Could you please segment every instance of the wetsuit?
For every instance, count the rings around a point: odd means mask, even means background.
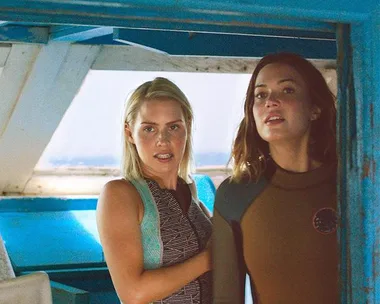
[[[336,192],[336,164],[324,165],[312,171],[301,173],[293,173],[280,168],[270,161],[266,174],[256,184],[252,182],[242,187],[226,180],[218,187],[213,219],[214,230],[213,247],[214,279],[214,303],[244,303],[245,274],[249,274],[254,302],[263,304],[296,303],[318,304],[323,303],[334,304],[339,302],[338,275],[337,213]]]
[[[196,197],[192,197],[189,186],[183,183],[177,184],[177,188],[181,188],[182,195],[188,196],[189,206],[188,210],[182,210],[174,190],[161,189],[156,181],[148,179],[137,181],[130,181],[138,190],[144,205],[144,214],[141,225],[142,240],[144,255],[144,269],[155,269],[180,263],[194,256],[203,250],[211,236],[212,228],[210,219],[204,214],[199,205],[199,202]],[[211,272],[207,272],[191,282],[170,296],[154,303],[171,304],[210,304],[212,296],[212,285]]]

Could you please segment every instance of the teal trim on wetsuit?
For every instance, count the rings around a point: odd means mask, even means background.
[[[153,198],[149,188],[145,180],[132,180],[130,181],[138,191],[141,197],[144,207],[144,214],[141,225],[142,242],[144,257],[144,269],[156,269],[162,267],[163,255],[163,245],[161,240],[160,231],[160,219],[156,204]]]

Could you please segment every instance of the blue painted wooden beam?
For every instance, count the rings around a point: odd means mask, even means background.
[[[257,20],[255,26],[244,26],[204,24],[195,24],[172,22],[172,23],[140,21],[142,20],[130,22],[128,29],[159,29],[172,31],[210,33],[231,34],[245,35],[266,36],[320,39],[335,39],[335,34],[336,28],[335,24],[316,22],[307,22],[283,20],[279,19],[263,19]],[[108,27],[74,26],[69,25],[67,26],[52,26],[50,30],[50,39],[58,41],[67,41],[76,42],[83,41],[112,34],[114,28]],[[269,28],[269,25],[275,26],[277,28]]]
[[[340,135],[339,141],[340,147],[340,186],[339,196],[342,216],[341,225],[341,281],[342,291],[341,303],[349,304],[364,303],[372,304],[380,303],[380,168],[380,107],[380,73],[379,69],[380,55],[380,39],[379,26],[380,6],[367,21],[346,28],[338,34],[339,47],[338,54],[340,85],[338,102]]]
[[[372,67],[371,71],[374,84],[372,94],[373,94],[372,105],[369,109],[369,125],[372,132],[372,136],[369,140],[371,141],[373,157],[370,161],[369,180],[368,188],[372,190],[372,195],[371,208],[372,216],[367,226],[373,237],[370,244],[372,247],[373,252],[371,252],[373,258],[371,262],[373,267],[371,270],[374,277],[373,280],[373,289],[374,303],[380,303],[380,106],[380,72],[379,68],[380,60],[380,17],[380,4],[377,0],[377,8],[373,13],[372,36],[372,57],[371,55]],[[368,140],[365,144],[369,144]]]
[[[49,39],[49,31],[48,27],[30,27],[10,25],[0,26],[0,42],[18,42],[25,43],[46,44]]]
[[[321,40],[273,37],[251,36],[244,36],[220,34],[191,33],[167,31],[135,30],[128,29],[116,29],[113,36],[116,41],[134,45],[138,45],[146,48],[155,50],[173,55],[215,56],[250,57],[261,57],[269,53],[282,51],[297,52],[308,58],[323,59],[332,59],[336,58],[336,49],[335,40]]]
[[[108,35],[113,33],[113,28],[109,27],[100,27],[78,26],[52,26],[50,32],[50,40],[61,41],[68,41],[72,42],[88,40],[94,38],[103,36]]]
[[[364,302],[370,304],[380,303],[380,185],[380,106],[380,73],[379,69],[380,57],[380,5],[378,1],[378,6],[369,20],[361,25],[352,28],[352,33],[354,56],[354,65],[356,74],[355,81],[355,89],[357,105],[358,129],[357,138],[358,156],[357,160],[360,183],[351,193],[359,199],[355,202],[364,212],[360,214],[363,225],[363,232],[353,231],[351,233],[358,236],[364,236],[361,248],[358,243],[355,254],[360,253],[363,257],[362,261],[354,261],[363,263],[364,273],[359,276],[353,271],[357,283],[361,278],[361,285],[356,285],[353,291],[354,303]]]
[[[357,124],[355,103],[355,94],[353,90],[353,57],[351,45],[351,28],[347,25],[340,25],[338,32],[338,67],[337,71],[338,77],[338,115],[337,119],[338,133],[338,146],[339,156],[341,160],[339,188],[339,208],[341,220],[340,223],[340,247],[341,253],[340,257],[341,289],[341,303],[356,303],[352,301],[352,289],[362,285],[360,274],[364,273],[363,257],[358,249],[363,246],[364,235],[362,235],[363,229],[362,222],[360,214],[364,213],[361,204],[357,205],[356,198],[351,194],[358,188],[353,185],[360,185],[360,177],[356,166],[353,165],[357,162],[357,137]],[[355,276],[352,270],[355,269]]]
[[[45,23],[104,26],[113,26],[128,27],[131,21],[142,20],[150,22],[157,21],[169,23],[173,22],[197,24],[226,24],[242,26],[255,24],[256,20],[262,18],[275,18],[316,21],[331,22],[348,22],[365,20],[371,11],[374,1],[370,0],[346,0],[324,1],[322,6],[319,1],[273,0],[269,2],[265,0],[248,1],[232,0],[212,0],[207,1],[183,0],[179,1],[169,0],[104,0],[100,1],[86,0],[68,0],[64,1],[48,0],[1,0],[0,5],[0,20],[24,22],[40,22]]]
[[[157,29],[188,32],[191,31],[209,33],[252,35],[266,35],[271,36],[275,34],[281,36],[294,36],[314,38],[333,38],[336,30],[335,23],[321,22],[315,22],[303,20],[293,20],[277,18],[262,18],[256,17],[249,22],[239,24],[238,22],[234,23],[192,23],[173,21],[169,23],[161,21],[131,20],[125,28],[136,29]]]

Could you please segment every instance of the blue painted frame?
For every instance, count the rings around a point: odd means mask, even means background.
[[[274,0],[269,3],[265,0],[247,1],[233,0],[201,1],[183,0],[179,1],[171,0],[104,0],[100,1],[84,0],[52,0],[48,1],[42,0],[30,0],[26,2],[22,0],[1,0],[0,5],[0,20],[4,20],[24,22],[39,22],[53,24],[104,25],[127,27],[130,20],[163,21],[169,23],[174,22],[206,24],[228,23],[242,26],[258,17],[265,18],[274,18],[278,20],[294,19],[299,21],[338,22],[353,22],[366,20],[376,2],[375,0],[354,0],[350,1],[344,0],[339,0],[319,2],[307,1],[301,3],[296,0],[283,1],[279,0]]]
[[[380,133],[379,108],[375,105],[380,103],[380,77],[379,68],[380,58],[379,54],[380,40],[379,29],[380,19],[379,8],[376,7],[373,15],[364,22],[342,25],[338,35],[338,52],[340,81],[338,110],[339,116],[338,124],[340,128],[340,152],[341,160],[339,196],[341,203],[342,224],[341,235],[341,257],[342,303],[380,303],[379,279],[380,258],[380,205],[379,168],[377,164],[380,158],[379,150],[380,146],[379,137]]]
[[[380,3],[376,0],[352,0],[319,1],[275,0],[270,2],[262,0],[250,1],[233,0],[205,1],[183,0],[179,1],[169,0],[104,0],[100,1],[78,0],[31,0],[27,1],[17,0],[2,0],[0,4],[0,20],[37,23],[122,27],[126,28],[152,25],[158,29],[164,29],[171,23],[178,26],[191,24],[195,29],[199,26],[201,31],[207,31],[207,26],[215,27],[220,25],[225,28],[233,25],[235,31],[251,26],[257,19],[268,20],[266,25],[276,28],[282,27],[272,20],[278,21],[291,20],[293,26],[309,22],[316,22],[322,26],[334,23],[344,26],[339,34],[338,57],[341,74],[352,71],[349,77],[341,84],[339,105],[341,150],[340,189],[342,224],[341,234],[342,256],[341,278],[342,282],[342,303],[380,303],[380,251],[380,189],[379,185],[380,163],[380,116],[378,104],[380,103],[380,72],[378,67],[380,60]],[[354,87],[354,91],[348,91],[346,85]],[[350,106],[342,106],[347,102]]]

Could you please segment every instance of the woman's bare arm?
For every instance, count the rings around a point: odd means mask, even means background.
[[[99,198],[97,209],[97,225],[103,249],[112,280],[119,297],[122,302],[130,304],[147,303],[167,297],[211,268],[210,253],[208,249],[182,263],[171,266],[153,270],[144,270],[143,263],[143,253],[140,229],[140,224],[143,213],[143,206],[138,192],[129,182],[122,180],[116,180],[106,184]]]

